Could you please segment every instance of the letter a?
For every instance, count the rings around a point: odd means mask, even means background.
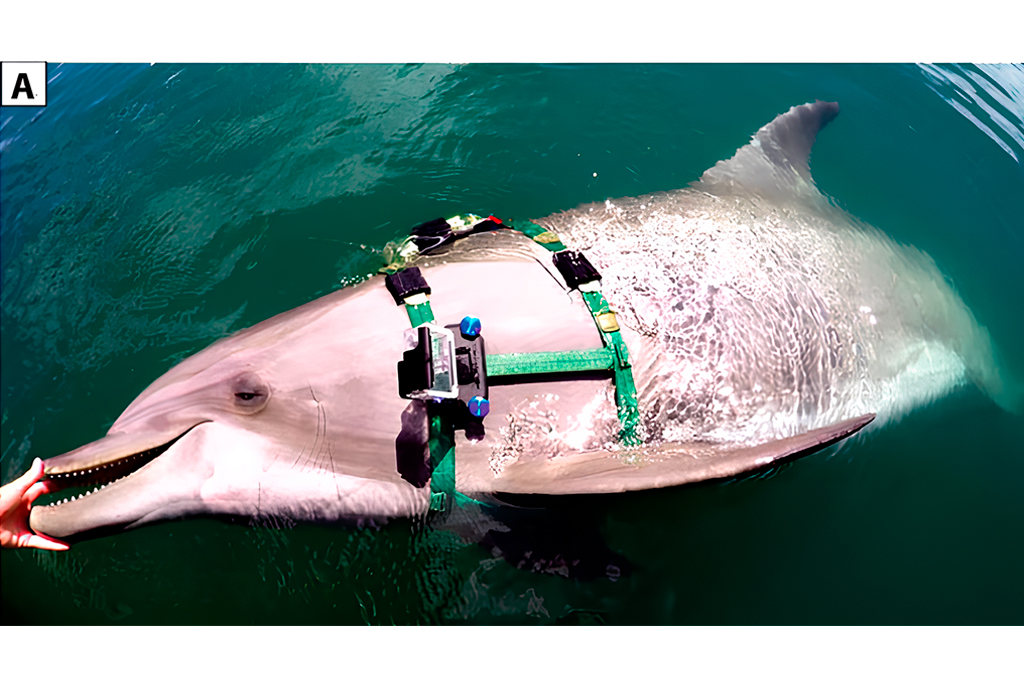
[[[27,95],[28,99],[35,99],[35,96],[31,87],[27,74],[23,73],[19,73],[16,82],[14,90],[12,95],[12,99],[17,99],[20,93],[24,92]]]

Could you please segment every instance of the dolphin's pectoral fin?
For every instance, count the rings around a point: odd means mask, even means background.
[[[701,481],[734,477],[819,451],[857,432],[873,420],[874,413],[861,416],[786,438],[754,445],[731,445],[700,443],[672,444],[642,449],[635,458],[625,458],[622,453],[598,451],[533,460],[520,460],[508,465],[501,474],[489,482],[494,492],[559,495],[621,492],[673,486]]]
[[[699,182],[693,184],[695,188],[715,193],[726,192],[735,185],[775,198],[788,194],[801,194],[814,189],[809,167],[809,156],[818,132],[839,114],[838,103],[819,101],[794,107],[760,129],[748,144],[738,150],[732,158],[721,161],[704,173]]]

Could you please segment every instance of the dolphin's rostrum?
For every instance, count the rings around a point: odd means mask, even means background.
[[[875,421],[879,425],[972,380],[1005,408],[1019,409],[1020,395],[1002,378],[990,339],[926,254],[894,242],[830,204],[813,184],[807,160],[818,131],[838,114],[838,104],[818,102],[793,108],[762,129],[728,161],[719,162],[689,188],[584,206],[535,221],[587,256],[601,272],[604,295],[615,310],[631,355],[642,420],[643,447],[620,447],[613,384],[604,376],[493,385],[485,438],[471,443],[460,435],[456,452],[456,488],[471,497],[503,493],[566,494],[635,490],[733,476],[826,447]],[[398,395],[396,368],[410,321],[376,276],[239,332],[186,359],[152,384],[130,405],[102,439],[45,462],[49,477],[88,490],[80,497],[32,509],[31,526],[38,532],[61,538],[198,514],[330,522],[423,514],[430,497],[425,408]],[[470,237],[416,262],[430,283],[435,318],[444,325],[471,314],[482,319],[488,353],[560,351],[602,347],[593,320],[577,291],[567,291],[545,250],[516,232],[498,231]]]

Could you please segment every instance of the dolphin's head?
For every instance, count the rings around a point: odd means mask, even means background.
[[[394,382],[393,358],[400,348],[382,354],[380,338],[368,339],[345,323],[349,313],[358,315],[363,299],[349,290],[286,313],[217,343],[173,367],[134,400],[102,439],[45,461],[45,472],[65,499],[32,509],[31,524],[35,531],[61,539],[85,533],[122,530],[155,521],[197,514],[318,520],[379,517],[410,513],[416,505],[395,469],[394,460],[382,461],[379,452],[394,452],[394,440],[401,427],[401,403]],[[372,312],[389,309],[377,302],[367,305]],[[373,370],[384,357],[389,366]],[[393,343],[401,343],[400,330],[396,329]]]

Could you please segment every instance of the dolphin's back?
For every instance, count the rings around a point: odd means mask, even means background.
[[[787,437],[874,411],[879,425],[944,394],[971,378],[998,399],[1003,390],[989,337],[926,254],[899,244],[833,206],[815,189],[807,161],[816,133],[839,112],[835,104],[821,102],[794,108],[765,127],[729,161],[720,162],[689,189],[586,205],[539,220],[573,248],[582,249],[602,273],[605,295],[645,350],[646,363],[636,363],[637,382],[651,435],[662,441],[756,442]]]

